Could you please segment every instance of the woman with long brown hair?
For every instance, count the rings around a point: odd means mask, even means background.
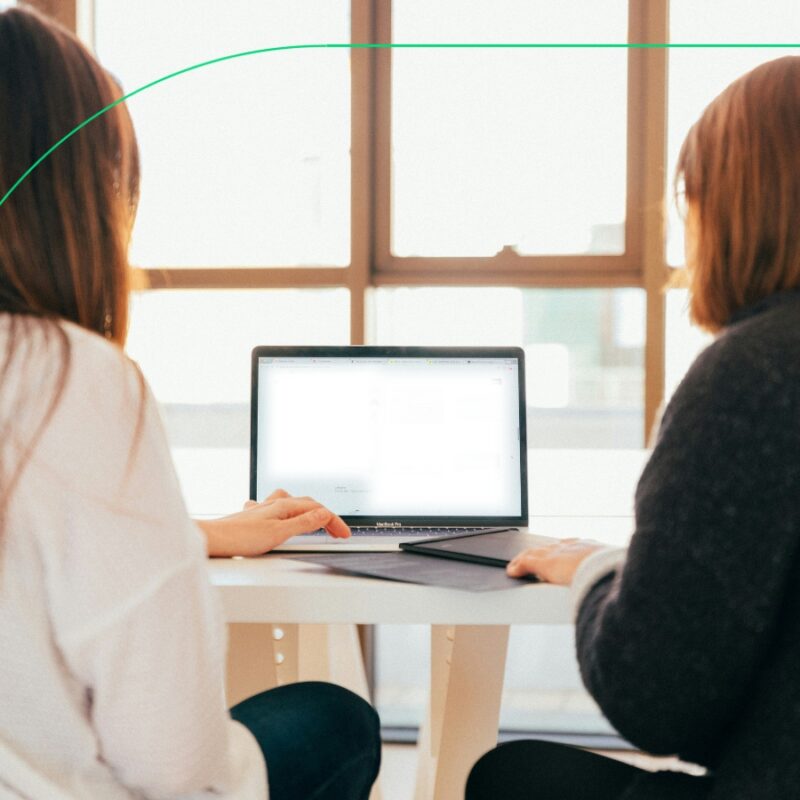
[[[223,703],[224,627],[205,572],[205,555],[258,555],[292,535],[326,527],[333,536],[349,536],[346,524],[318,503],[281,492],[226,518],[194,524],[186,514],[153,397],[135,365],[124,355],[129,291],[128,243],[138,197],[138,154],[126,106],[119,104],[81,129],[40,164],[0,207],[0,680],[4,688],[0,717],[0,795],[45,800],[60,798],[267,798],[267,777],[271,798],[367,798],[381,758],[376,714],[362,699],[327,684],[297,684],[257,695],[233,709],[234,723]],[[122,95],[118,87],[74,36],[34,12],[12,9],[0,12],[0,197],[54,142]]]
[[[509,565],[509,573],[572,586],[577,630],[577,653],[584,682],[612,724],[633,744],[653,754],[676,754],[707,769],[706,775],[651,773],[583,751],[543,742],[516,742],[496,748],[479,761],[467,782],[467,800],[575,800],[706,798],[710,800],[783,800],[800,796],[800,324],[800,56],[770,61],[738,79],[710,104],[689,133],[678,160],[677,185],[683,185],[687,207],[687,268],[693,320],[718,336],[694,362],[666,409],[655,446],[636,491],[636,530],[626,553],[577,538],[523,553]]]

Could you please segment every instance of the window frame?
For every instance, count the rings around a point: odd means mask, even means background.
[[[351,49],[351,263],[344,268],[304,267],[208,267],[135,269],[134,284],[152,291],[179,289],[347,288],[350,293],[350,343],[366,343],[367,291],[376,286],[504,286],[531,288],[600,288],[639,287],[646,291],[644,410],[643,445],[654,424],[663,399],[665,367],[665,287],[669,273],[665,250],[665,210],[667,51],[664,47],[631,47],[628,52],[625,252],[621,254],[525,255],[506,253],[484,258],[396,257],[390,252],[391,196],[391,48]],[[668,0],[628,0],[628,43],[655,44],[668,42]],[[351,0],[351,42],[391,42],[391,0]],[[93,47],[94,31],[94,0],[20,0],[56,19]]]

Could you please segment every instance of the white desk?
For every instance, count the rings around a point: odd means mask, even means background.
[[[508,591],[473,592],[332,574],[322,567],[290,560],[288,556],[274,555],[256,559],[213,559],[210,563],[211,580],[220,590],[228,622],[265,622],[377,624],[382,623],[457,625],[563,624],[571,621],[566,604],[567,591],[561,587],[532,585]]]
[[[233,701],[285,681],[319,679],[332,680],[367,696],[355,624],[431,624],[431,680],[427,719],[420,736],[416,800],[460,800],[468,771],[478,757],[496,743],[509,625],[569,624],[568,589],[533,585],[507,591],[476,593],[336,575],[316,565],[294,562],[283,556],[269,556],[258,559],[211,560],[209,567],[212,581],[219,589],[230,628],[229,669],[229,699]],[[626,542],[631,530],[630,509],[633,487],[646,454],[639,451],[533,451],[531,461],[532,513],[531,530],[542,535],[591,537],[617,544]]]

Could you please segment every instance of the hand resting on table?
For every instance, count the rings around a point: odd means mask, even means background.
[[[532,575],[545,582],[562,585],[570,585],[578,567],[582,561],[593,553],[606,547],[597,541],[574,538],[567,538],[550,544],[528,549],[515,556],[507,566],[507,574],[512,577],[522,577],[526,575]]]

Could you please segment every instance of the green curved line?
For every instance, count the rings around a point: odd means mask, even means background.
[[[697,43],[566,43],[322,43],[278,46],[245,51],[204,61],[176,71],[148,83],[126,94],[93,114],[66,134],[40,156],[14,183],[0,200],[0,208],[5,203],[24,180],[52,153],[84,127],[119,104],[154,86],[191,71],[233,59],[271,52],[308,49],[402,49],[406,48],[517,49],[527,48],[548,49],[600,48],[629,49],[760,48],[789,48],[800,47],[800,43],[729,43],[719,44]]]

